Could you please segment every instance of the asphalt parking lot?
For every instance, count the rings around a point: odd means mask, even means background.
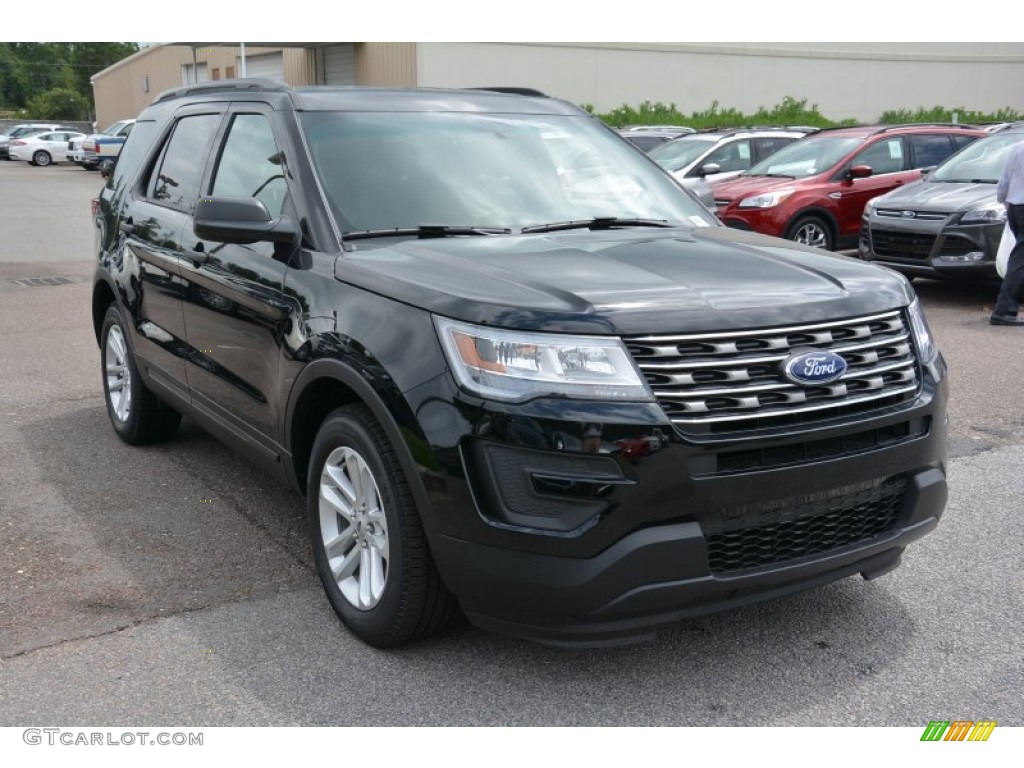
[[[600,650],[556,650],[463,627],[406,650],[381,653],[347,635],[323,597],[305,537],[302,501],[187,421],[175,442],[139,450],[121,443],[109,426],[101,392],[98,352],[89,317],[93,242],[88,208],[101,177],[66,164],[43,169],[0,160],[0,592],[0,724],[189,725],[421,725],[920,726],[936,719],[994,719],[1001,725],[1024,725],[1024,604],[1024,523],[1024,414],[1019,395],[1024,377],[1024,331],[986,324],[996,289],[923,282],[917,286],[936,336],[951,366],[950,501],[938,530],[911,547],[900,570],[870,583],[854,578],[786,599],[669,626],[651,644]]]

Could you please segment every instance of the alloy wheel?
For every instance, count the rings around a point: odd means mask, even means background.
[[[105,363],[107,394],[113,412],[120,422],[127,422],[131,412],[131,373],[127,358],[127,347],[120,326],[112,325],[107,335]]]
[[[371,469],[364,458],[350,447],[339,447],[332,451],[325,462],[320,481],[319,508],[321,541],[331,574],[346,602],[360,610],[371,610],[381,601],[387,581],[390,552],[387,524],[379,490]]]

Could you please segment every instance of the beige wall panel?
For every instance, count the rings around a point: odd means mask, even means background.
[[[684,112],[706,109],[713,102],[747,111],[773,106],[789,95],[816,104],[826,117],[874,121],[887,109],[941,106],[993,111],[1005,106],[1024,111],[1024,43],[713,43],[701,44],[637,43],[633,44],[421,43],[416,48],[419,86],[458,87],[489,85],[531,86],[574,103],[591,103],[600,111],[607,111],[625,103],[635,106],[645,100],[675,103]]]
[[[185,46],[156,46],[147,48],[93,77],[98,126],[99,130],[119,119],[135,117],[162,92],[182,85],[182,66],[193,62],[192,48]],[[240,54],[240,47],[197,48],[195,57],[196,63],[206,63],[212,80],[215,73],[222,79],[227,79],[233,68],[235,77],[241,76],[236,62]],[[284,49],[283,61],[286,79],[291,85],[305,85],[314,82],[315,71],[313,67],[312,52],[302,49]],[[280,48],[246,47],[247,57],[283,50]],[[149,91],[144,91],[143,82],[148,75]]]
[[[417,85],[416,51],[417,43],[393,42],[363,42],[355,44],[356,85],[365,85],[399,87],[413,87]]]

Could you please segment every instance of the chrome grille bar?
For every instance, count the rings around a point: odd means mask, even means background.
[[[724,423],[731,431],[771,426],[771,419],[808,414],[807,418],[830,418],[824,411],[849,407],[861,411],[909,399],[919,388],[918,364],[907,324],[898,310],[849,320],[733,332],[634,337],[623,339],[669,418],[683,429],[703,430]],[[827,384],[799,385],[782,376],[782,363],[795,351],[828,350],[844,357],[848,367],[841,379]]]

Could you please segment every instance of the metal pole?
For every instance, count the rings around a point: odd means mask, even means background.
[[[192,80],[193,84],[198,84],[198,72],[196,51],[196,47],[192,45],[192,61],[193,65],[192,76]]]
[[[243,41],[240,45],[240,77],[243,78],[247,77],[246,62],[246,51],[245,44]]]

